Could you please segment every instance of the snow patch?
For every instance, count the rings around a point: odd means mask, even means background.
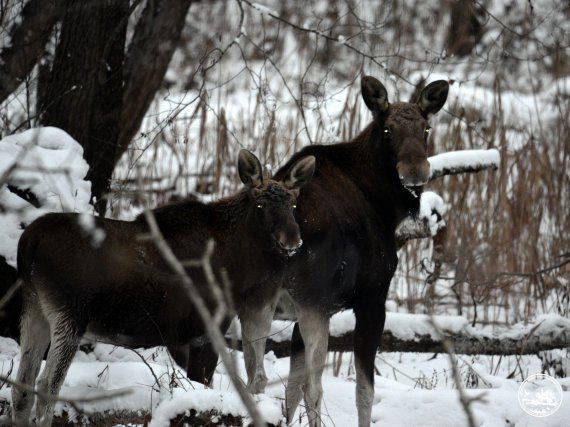
[[[445,204],[442,198],[438,194],[428,191],[421,194],[420,205],[419,218],[425,220],[429,226],[431,235],[435,236],[437,232],[441,227],[445,226],[445,221],[441,218],[445,212]]]
[[[429,315],[418,314],[396,313],[388,313],[386,319],[385,329],[390,332],[396,337],[403,340],[411,340],[418,339],[418,336],[428,335],[435,340],[439,339],[440,335],[433,325]],[[433,321],[437,327],[445,334],[457,334],[466,329],[470,328],[468,320],[461,316],[439,316],[433,316]]]
[[[93,248],[99,248],[105,239],[106,235],[105,231],[96,225],[95,216],[87,214],[82,214],[77,217],[78,226],[80,226],[85,236],[90,239],[90,243]]]
[[[83,158],[83,149],[75,140],[62,130],[54,127],[32,128],[19,134],[10,135],[0,140],[0,205],[3,211],[0,217],[0,228],[3,232],[3,237],[0,241],[0,255],[4,256],[9,264],[16,266],[16,253],[17,243],[25,225],[29,224],[36,218],[49,212],[91,212],[92,208],[89,204],[91,189],[91,182],[84,180],[88,170],[88,165]],[[37,197],[40,207],[36,208],[29,202],[9,190],[8,184],[23,192],[28,191]]]

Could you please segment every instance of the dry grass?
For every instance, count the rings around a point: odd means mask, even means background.
[[[496,110],[488,112],[471,112],[450,121],[444,134],[436,135],[439,152],[468,148],[481,148],[481,143],[499,147],[501,154],[501,165],[498,171],[471,175],[447,177],[433,184],[430,188],[443,196],[450,208],[446,216],[448,227],[446,251],[445,276],[436,295],[439,311],[445,311],[450,307],[458,313],[482,324],[525,321],[538,313],[556,313],[568,316],[570,266],[569,261],[569,246],[570,214],[568,163],[570,154],[570,127],[567,120],[570,109],[568,103],[559,103],[560,117],[551,125],[541,127],[539,133],[535,133],[524,123],[508,123],[501,119],[501,94],[497,93]],[[410,292],[415,306],[425,307],[425,299],[417,291],[424,288],[421,277],[417,277],[417,269],[425,242],[419,242],[408,248],[407,267],[411,273],[406,276],[416,283],[416,292]],[[480,128],[476,136],[465,124],[474,122],[474,117],[494,117],[487,127]],[[517,133],[521,143],[514,147],[508,135]],[[451,106],[452,115],[460,106]]]
[[[570,263],[570,228],[570,133],[568,96],[562,93],[552,99],[557,119],[543,124],[527,117],[509,118],[505,115],[502,94],[507,90],[520,90],[512,76],[528,67],[525,90],[537,93],[545,81],[569,75],[568,54],[563,38],[552,41],[538,40],[540,58],[526,63],[508,52],[528,52],[538,33],[525,30],[541,26],[539,21],[523,6],[483,20],[485,33],[471,57],[448,57],[444,49],[449,18],[449,2],[418,8],[413,1],[395,1],[367,9],[369,3],[334,0],[308,14],[306,2],[268,2],[282,20],[276,20],[242,3],[247,31],[240,35],[238,3],[219,1],[193,5],[184,37],[184,46],[173,60],[180,80],[168,79],[168,90],[161,94],[145,121],[143,133],[123,160],[114,183],[113,216],[132,210],[133,181],[128,178],[136,165],[144,164],[146,189],[152,204],[164,203],[174,197],[229,194],[239,186],[235,166],[236,153],[241,147],[255,150],[270,174],[305,143],[347,141],[367,124],[357,82],[362,72],[369,72],[388,82],[390,92],[401,91],[396,97],[402,98],[413,90],[412,81],[420,72],[469,73],[469,67],[498,70],[495,83],[484,82],[494,94],[493,108],[483,112],[460,102],[446,106],[447,113],[439,114],[430,147],[434,153],[469,148],[499,147],[502,156],[499,171],[443,178],[428,188],[442,195],[450,207],[445,217],[448,227],[443,277],[430,286],[421,261],[431,256],[432,244],[426,240],[407,245],[389,296],[409,312],[424,312],[429,304],[438,312],[461,313],[477,324],[524,321],[538,313],[553,312],[570,315]],[[22,116],[23,100],[0,106],[0,121],[12,132],[30,118]],[[342,106],[331,112],[322,107],[342,84],[347,86]],[[568,27],[560,27],[548,32],[556,38]],[[565,7],[560,16],[566,19],[570,16],[570,7]],[[185,93],[185,99],[175,98],[174,93]],[[473,72],[467,84],[481,75]],[[239,39],[228,51],[223,50]]]
[[[528,123],[525,117],[514,119],[505,116],[502,93],[513,85],[505,75],[498,74],[492,88],[494,99],[492,110],[482,111],[459,102],[446,107],[447,112],[439,117],[430,148],[434,153],[463,149],[498,147],[502,155],[499,171],[443,178],[431,184],[429,189],[442,195],[450,207],[445,217],[448,227],[442,278],[430,286],[421,261],[431,256],[432,244],[427,240],[408,244],[401,256],[400,268],[392,286],[391,298],[410,312],[423,312],[431,305],[437,312],[462,314],[478,324],[510,323],[528,319],[538,313],[553,312],[568,316],[570,293],[568,255],[570,250],[569,179],[567,171],[570,153],[569,103],[562,95],[553,100],[559,114],[554,123]],[[172,126],[162,128],[152,136],[162,143],[149,145],[158,152],[164,153],[164,144],[171,149],[176,159],[193,158],[191,163],[177,165],[178,175],[168,181],[173,194],[201,193],[226,194],[238,186],[233,165],[237,149],[244,147],[256,150],[270,173],[305,143],[345,141],[356,135],[365,125],[358,85],[349,81],[358,77],[344,62],[356,57],[363,61],[362,53],[348,57],[333,39],[341,35],[354,45],[387,52],[388,68],[398,70],[410,68],[409,48],[414,42],[419,25],[425,31],[447,25],[448,15],[446,9],[418,12],[405,2],[395,2],[387,9],[375,12],[375,25],[359,20],[357,8],[346,12],[342,2],[332,2],[331,7],[320,15],[302,17],[300,5],[279,3],[278,16],[298,27],[327,31],[330,37],[316,37],[314,32],[289,28],[286,24],[245,8],[246,19],[261,24],[250,31],[240,48],[241,71],[249,76],[253,88],[237,113],[227,114],[235,95],[228,86],[218,89],[216,101],[202,95],[189,115],[173,117]],[[350,82],[343,105],[333,117],[325,117],[319,107],[325,101],[327,84],[334,78]],[[281,57],[291,54],[285,41],[288,35],[294,35],[301,70],[293,83],[280,75]],[[271,67],[278,80],[282,78],[288,93],[296,105],[285,110],[275,108],[287,96],[271,91]],[[502,40],[506,46],[521,47],[531,40],[509,34]],[[561,71],[558,62],[543,66],[558,78]],[[233,21],[227,13],[210,18],[228,25]],[[509,58],[509,71],[525,66]],[[382,42],[399,43],[382,49],[376,45]],[[453,58],[460,67],[470,61]],[[474,63],[480,63],[484,55],[473,56]],[[187,153],[190,146],[197,147],[197,152]],[[152,174],[149,182],[163,178]],[[484,46],[490,55],[495,46]],[[428,44],[436,46],[436,34]],[[203,46],[215,46],[211,38]],[[380,40],[378,34],[390,34]]]

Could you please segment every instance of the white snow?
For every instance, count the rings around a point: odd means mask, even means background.
[[[422,193],[420,200],[420,205],[419,218],[427,221],[432,236],[435,236],[438,230],[445,225],[445,221],[443,218],[446,208],[443,200],[436,192],[426,191]]]
[[[265,5],[258,3],[252,3],[251,6],[262,14],[268,14],[278,17],[279,15],[277,11]]]
[[[523,339],[530,334],[543,336],[556,337],[564,333],[570,334],[570,319],[554,314],[539,315],[532,323],[522,323],[501,327],[488,328],[471,326],[469,320],[464,316],[416,314],[393,312],[386,312],[385,331],[402,340],[413,340],[425,335],[434,340],[440,339],[440,333],[433,327],[432,320],[439,331],[446,335],[456,335],[460,334],[483,338],[500,337],[512,339]],[[353,310],[343,310],[333,315],[330,320],[329,331],[330,336],[337,337],[353,331],[355,326],[355,318]],[[274,320],[268,337],[275,342],[282,342],[291,340],[294,322],[286,320]],[[235,318],[226,336],[241,339],[241,326],[239,320]]]
[[[97,226],[95,222],[95,216],[87,214],[82,214],[77,216],[77,221],[83,232],[90,240],[90,244],[95,248],[99,248],[105,239],[106,235],[105,231]]]
[[[81,408],[87,412],[122,411],[147,411],[152,413],[151,427],[169,426],[168,420],[191,409],[247,416],[245,409],[230,383],[224,369],[220,366],[215,374],[212,389],[185,379],[178,366],[173,366],[164,348],[138,350],[139,356],[132,351],[97,343],[93,354],[78,353],[66,378],[62,392],[65,397],[82,396],[102,396],[122,391],[129,391],[124,396],[80,404]],[[453,427],[466,425],[466,419],[451,378],[448,358],[444,355],[408,353],[383,353],[377,358],[376,365],[382,375],[375,378],[375,396],[373,404],[372,425],[402,427]],[[470,369],[479,384],[466,390],[469,396],[483,396],[484,401],[474,403],[473,410],[478,425],[491,427],[508,425],[527,426],[563,427],[570,418],[570,383],[562,378],[563,404],[555,414],[541,419],[526,414],[518,404],[517,393],[521,380],[505,379],[509,371],[517,367],[527,376],[540,370],[540,360],[534,356],[506,357],[498,365],[491,357],[475,356],[469,359],[460,358],[459,365],[465,376]],[[356,426],[354,372],[351,355],[345,355],[337,377],[333,374],[331,366],[326,366],[324,378],[323,425]],[[269,383],[266,394],[254,396],[259,408],[266,421],[276,424],[284,421],[281,412],[289,363],[288,358],[277,359],[271,352],[265,360]],[[0,375],[10,372],[13,379],[19,363],[19,348],[13,340],[0,337]],[[301,406],[292,426],[304,426],[307,420]],[[392,316],[392,322],[398,323],[405,336],[408,321],[406,317]],[[243,378],[245,378],[242,353],[235,352],[236,361]],[[464,322],[451,319],[441,326],[459,329]],[[10,387],[0,387],[0,399],[10,399]],[[64,410],[75,414],[66,404],[58,403],[56,409],[58,415]],[[148,364],[141,362],[140,355]]]
[[[0,254],[6,257],[8,263],[15,266],[17,242],[22,232],[21,223],[28,224],[38,217],[49,212],[92,212],[89,204],[91,188],[90,182],[84,180],[89,167],[83,158],[83,148],[65,132],[60,129],[52,127],[30,129],[18,134],[11,135],[0,140],[0,204],[5,210],[0,217],[0,229],[5,237],[0,240]],[[41,207],[36,208],[7,189],[8,183],[22,190],[29,190],[38,197]]]
[[[429,161],[431,170],[431,175],[433,175],[444,170],[453,170],[458,168],[486,166],[493,165],[498,168],[500,164],[500,155],[498,149],[490,149],[488,150],[462,150],[444,153],[429,157]]]

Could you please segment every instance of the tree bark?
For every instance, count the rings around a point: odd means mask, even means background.
[[[127,21],[130,13],[139,4],[138,0],[129,9],[129,0],[102,0],[98,1],[68,0],[65,4],[60,35],[52,65],[46,79],[40,79],[38,91],[38,110],[41,114],[41,124],[63,128],[84,147],[84,157],[90,167],[86,178],[92,182],[92,195],[96,200],[95,206],[100,215],[104,215],[111,177],[117,161],[126,150],[141,124],[148,107],[159,89],[172,56],[178,44],[191,0],[149,0],[138,21],[127,54],[125,54]]]
[[[61,11],[61,0],[31,0],[23,8],[20,21],[13,26],[10,32],[10,42],[0,52],[0,104],[12,93],[13,93],[29,74],[43,53],[52,31]]]
[[[188,0],[155,0],[148,2],[138,22],[129,48],[124,67],[125,80],[126,84],[123,101],[124,108],[121,114],[121,126],[116,154],[114,161],[116,163],[127,148],[139,129],[145,114],[161,85],[168,66],[175,50],[179,43],[186,16],[192,2]]]
[[[65,130],[83,146],[85,159],[90,166],[86,179],[92,181],[92,196],[97,199],[96,206],[100,214],[104,214],[105,203],[104,196],[108,191],[110,178],[115,165],[121,113],[123,105],[123,75],[124,51],[129,4],[129,0],[102,0],[98,1],[68,0],[65,5],[59,41],[51,69],[46,81],[40,80],[38,107],[43,125],[55,126]]]
[[[446,40],[446,48],[449,54],[460,56],[465,56],[471,53],[484,34],[483,24],[481,23],[480,12],[471,0],[453,0],[450,4],[450,26],[447,33]]]

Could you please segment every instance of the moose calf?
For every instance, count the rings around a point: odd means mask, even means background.
[[[203,366],[202,360],[212,361],[211,354],[197,354],[189,347],[193,340],[201,341],[205,331],[202,322],[193,308],[179,279],[168,267],[153,241],[148,239],[149,228],[143,215],[130,222],[99,218],[80,214],[59,213],[46,215],[33,222],[23,233],[18,246],[18,275],[22,281],[23,308],[21,322],[21,361],[17,376],[17,382],[33,387],[46,349],[51,344],[44,369],[37,383],[38,397],[36,422],[44,427],[51,426],[55,401],[82,336],[113,344],[132,347],[165,345],[192,380],[210,380],[216,365]],[[247,305],[273,305],[280,274],[288,257],[300,248],[302,241],[294,213],[300,188],[313,174],[315,161],[311,156],[298,160],[280,182],[263,178],[259,160],[245,149],[239,153],[238,172],[246,188],[231,197],[207,204],[192,200],[184,201],[157,208],[153,213],[162,234],[179,261],[201,258],[209,240],[216,242],[210,265],[219,277],[224,270],[231,284],[231,292],[239,315],[247,319]],[[15,386],[12,390],[13,418],[20,422],[28,422],[34,399],[34,393]],[[208,282],[201,268],[187,268],[188,272],[212,311],[217,302],[208,288]],[[252,341],[268,332],[249,320],[252,325],[245,333]],[[227,318],[222,327],[227,328],[231,319]]]

